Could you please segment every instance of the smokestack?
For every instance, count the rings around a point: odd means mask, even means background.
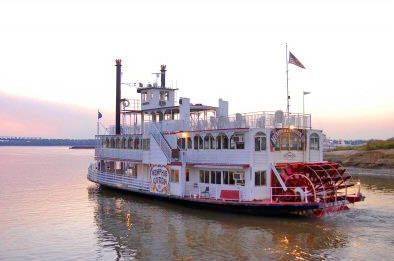
[[[120,117],[121,111],[120,113],[121,99],[121,59],[116,59],[116,106],[115,104],[116,108],[115,116],[116,114],[115,125],[115,134],[117,135],[121,134]]]
[[[160,69],[161,75],[161,87],[164,88],[165,88],[165,79],[166,69],[166,65],[161,65],[161,71]]]

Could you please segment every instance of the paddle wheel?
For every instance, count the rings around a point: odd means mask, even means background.
[[[317,203],[322,207],[314,213],[320,215],[329,212],[347,209],[347,204],[363,200],[363,197],[359,190],[353,194],[348,193],[348,188],[354,187],[355,183],[351,182],[351,177],[341,165],[333,162],[320,162],[312,163],[297,162],[293,163],[282,163],[276,164],[277,176],[273,170],[272,177],[272,200],[279,202],[294,202]]]

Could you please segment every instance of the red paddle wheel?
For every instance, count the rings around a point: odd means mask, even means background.
[[[322,207],[314,214],[320,215],[327,212],[342,210],[347,208],[346,204],[360,201],[364,198],[359,192],[352,195],[348,194],[348,188],[356,185],[350,181],[351,176],[346,171],[343,167],[336,163],[328,162],[320,162],[312,163],[296,162],[294,163],[280,163],[275,166],[287,190],[282,187],[278,179],[272,171],[272,199],[277,202],[294,202],[317,203]]]

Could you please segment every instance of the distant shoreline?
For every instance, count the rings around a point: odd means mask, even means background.
[[[365,151],[359,150],[345,150],[325,152],[324,155],[324,160],[336,162],[341,164],[347,167],[354,167],[368,169],[394,169],[394,149],[380,149],[378,150],[369,150]]]

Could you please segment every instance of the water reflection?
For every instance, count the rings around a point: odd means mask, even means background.
[[[274,258],[278,259],[299,258],[322,258],[326,249],[342,248],[348,244],[347,235],[342,231],[337,229],[334,222],[328,220],[305,218],[271,218],[226,214],[196,209],[181,207],[170,203],[154,201],[137,196],[95,186],[89,188],[89,199],[95,202],[94,218],[97,226],[97,232],[99,243],[104,251],[113,251],[118,258],[184,259],[249,259]]]

